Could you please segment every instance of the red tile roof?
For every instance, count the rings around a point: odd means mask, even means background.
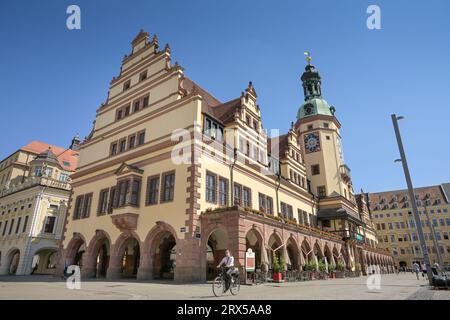
[[[39,141],[33,141],[20,149],[20,150],[38,155],[39,154],[50,148],[57,157],[60,164],[64,170],[71,171],[75,171],[77,165],[79,152],[73,150],[64,148]]]

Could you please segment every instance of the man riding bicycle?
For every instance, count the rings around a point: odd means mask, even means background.
[[[228,248],[225,252],[225,256],[221,261],[217,267],[218,268],[220,268],[223,264],[225,268],[224,279],[225,277],[225,292],[230,286],[231,278],[234,271],[235,270],[234,265],[234,258],[231,254]]]

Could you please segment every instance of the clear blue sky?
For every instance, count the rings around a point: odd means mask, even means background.
[[[345,158],[352,171],[355,190],[377,191],[405,187],[401,166],[392,161],[399,157],[389,114],[394,112],[406,116],[401,127],[415,187],[450,181],[450,18],[450,0],[410,1],[360,1],[350,0],[334,1],[249,1],[236,0],[218,1],[205,0],[193,1],[49,1],[0,0],[0,104],[1,110],[0,159],[32,140],[40,140],[66,147],[75,133],[85,136],[89,133],[97,108],[106,98],[109,81],[118,74],[121,59],[130,49],[130,43],[141,27],[151,34],[157,33],[161,47],[168,41],[172,49],[173,61],[178,60],[185,69],[186,74],[224,102],[237,97],[251,79],[255,83],[265,128],[279,128],[283,133],[289,128],[303,99],[299,78],[305,64],[303,53],[306,49],[312,52],[314,63],[322,74],[324,98],[338,110],[336,114],[343,126],[342,130]],[[81,7],[81,31],[69,31],[66,27],[66,7],[74,3]],[[381,6],[382,30],[368,30],[366,26],[368,4]]]

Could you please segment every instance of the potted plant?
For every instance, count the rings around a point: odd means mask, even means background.
[[[344,278],[345,276],[345,270],[346,266],[345,265],[342,261],[338,261],[337,265],[336,266],[337,271],[336,273],[336,277],[339,278]]]
[[[283,259],[279,259],[274,253],[273,260],[273,281],[277,282],[281,282],[283,281],[282,276],[282,272],[283,272],[285,267]]]
[[[356,263],[355,266],[355,276],[360,276],[361,270],[361,265],[360,263]]]
[[[336,265],[333,263],[332,263],[328,265],[328,270],[331,278],[336,278]]]

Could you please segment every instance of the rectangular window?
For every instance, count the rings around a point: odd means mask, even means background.
[[[54,231],[55,224],[56,220],[56,217],[52,216],[47,216],[46,219],[44,229],[44,233],[53,233]]]
[[[143,100],[143,108],[147,107],[149,104],[149,97],[148,95],[144,97]]]
[[[274,210],[273,209],[273,198],[268,196],[267,196],[266,200],[267,204],[266,213],[269,214],[273,214]]]
[[[311,168],[312,175],[319,175],[320,173],[320,168],[319,164],[315,164],[317,165],[312,165]]]
[[[128,140],[128,149],[133,149],[135,146],[136,141],[136,137],[137,136],[133,135],[129,137]]]
[[[16,219],[12,219],[11,222],[9,230],[8,235],[11,235],[15,220]]]
[[[81,217],[82,210],[83,206],[83,203],[84,195],[79,195],[81,196],[77,196],[75,203],[74,211],[74,215],[73,218],[76,219],[80,219]]]
[[[251,189],[247,188],[248,187],[243,187],[243,206],[246,208],[251,208],[252,205],[251,200]]]
[[[119,181],[117,188],[118,192],[118,208],[127,204],[127,200],[129,189],[129,180]]]
[[[262,212],[266,212],[266,206],[267,208],[266,199],[266,195],[265,195],[261,193],[258,194],[259,210]]]
[[[145,72],[140,73],[140,81],[142,81],[146,79],[147,79],[147,71],[143,71]]]
[[[108,209],[107,213],[110,214],[113,212],[113,208],[116,206],[117,198],[117,191],[116,186],[114,186],[110,188],[109,196]]]
[[[129,89],[131,85],[131,80],[126,80],[128,81],[124,82],[123,87],[123,91],[125,91]]]
[[[158,174],[158,176],[148,177],[147,182],[147,199],[146,204],[149,205],[157,204],[158,202],[159,188],[159,183],[160,179]]]
[[[136,112],[140,110],[140,100],[136,100],[134,103],[133,108],[133,112]]]
[[[106,214],[108,209],[108,197],[109,189],[104,189],[100,191],[99,198],[98,211],[98,215]]]
[[[318,197],[322,197],[320,198],[326,197],[326,191],[325,186],[321,186],[317,187],[317,189]]]
[[[130,106],[127,106],[125,107],[124,116],[128,116],[130,113]]]
[[[111,156],[113,156],[117,154],[117,144],[118,146],[117,142],[115,142],[111,144],[110,153]]]
[[[3,229],[2,236],[5,236],[6,230],[8,225],[8,221],[5,221],[5,224]]]
[[[219,205],[224,206],[226,206],[228,203],[228,180],[224,178],[220,177],[219,180]]]
[[[22,231],[23,233],[26,232],[28,222],[29,216],[26,216],[24,222],[23,228]]]
[[[139,206],[139,200],[141,181],[138,179],[133,179],[132,184],[131,191],[130,204],[135,206]]]
[[[122,153],[126,151],[126,139],[123,139],[119,141],[119,153]]]
[[[211,139],[223,142],[223,126],[209,118],[205,117],[204,126],[203,131],[205,135],[210,137]]]
[[[236,183],[234,183],[234,205],[242,205],[241,200],[242,202],[242,186]]]
[[[145,141],[145,131],[142,131],[138,133],[138,145],[143,145]]]
[[[38,167],[40,166],[36,167],[35,168],[35,176],[37,177],[41,177],[42,175],[42,167]]]
[[[287,204],[283,202],[281,202],[280,205],[281,213],[281,217],[286,218],[287,216]]]
[[[293,207],[291,205],[287,205],[287,215],[288,219],[292,220],[294,219],[293,214]]]
[[[20,217],[19,216],[16,228],[15,233],[18,234],[19,232],[21,221],[22,218]]]
[[[174,198],[175,175],[175,173],[174,172],[172,173],[163,173],[163,178],[162,195],[161,202],[165,202],[172,201]]]
[[[216,183],[217,179],[216,175],[213,174],[209,172],[207,172],[206,177],[206,201],[212,203],[216,203],[217,184]]]
[[[116,120],[118,120],[122,119],[123,115],[123,109],[121,108],[122,109],[118,109],[116,115]]]
[[[89,217],[90,213],[92,198],[92,193],[88,194],[87,193],[84,197],[83,208],[82,214],[82,218],[86,218]]]

